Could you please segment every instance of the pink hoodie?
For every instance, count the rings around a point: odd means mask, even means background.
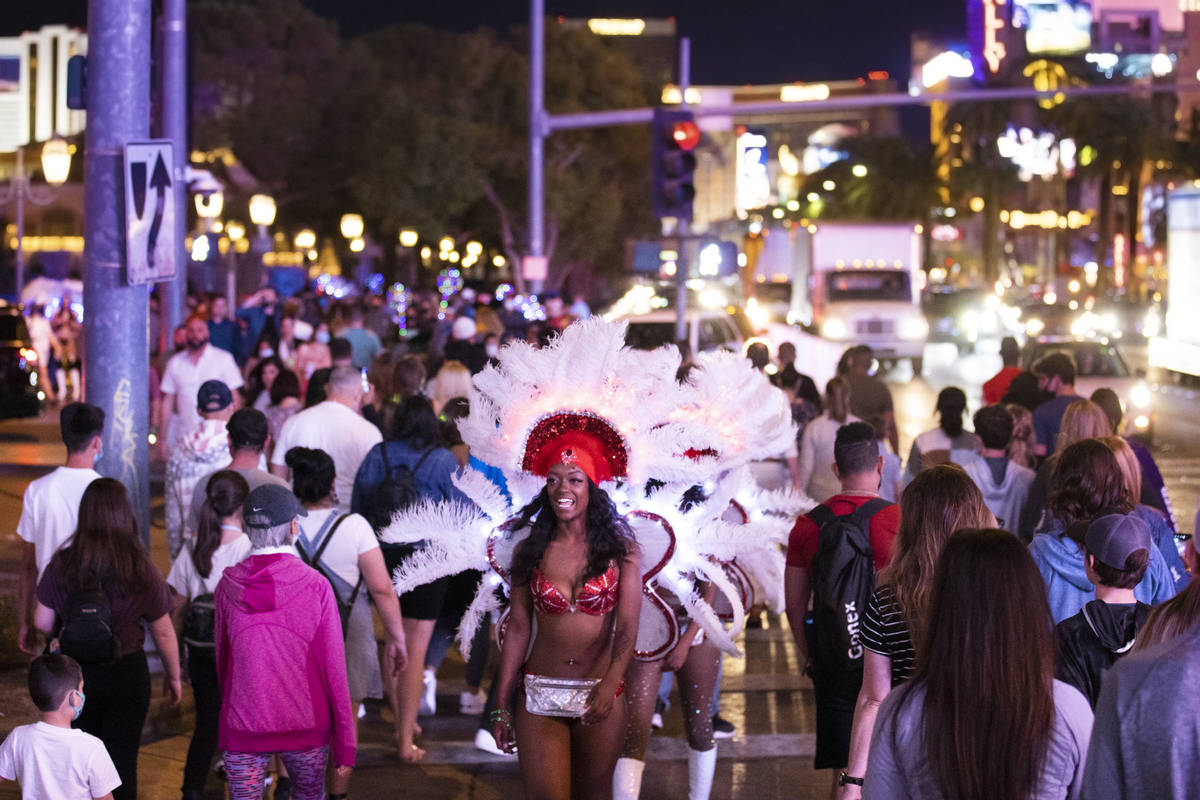
[[[223,701],[219,719],[219,748],[235,752],[278,752],[310,749],[329,744],[334,766],[353,766],[356,748],[355,718],[351,709],[340,620],[330,582],[292,554],[253,555],[225,571],[215,593],[217,670]]]

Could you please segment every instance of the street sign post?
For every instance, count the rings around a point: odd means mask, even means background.
[[[125,207],[128,284],[133,285],[172,280],[175,276],[181,243],[176,241],[176,215],[180,213],[173,187],[173,144],[166,140],[127,143],[124,150]]]

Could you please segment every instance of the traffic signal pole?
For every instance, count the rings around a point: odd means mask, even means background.
[[[688,340],[687,321],[687,283],[689,259],[684,251],[687,246],[687,238],[689,233],[690,205],[689,201],[689,214],[677,216],[676,229],[679,243],[677,250],[679,257],[676,262],[676,316],[675,335],[676,341]],[[690,86],[690,37],[681,37],[679,52],[679,76],[681,91],[681,108],[688,109],[687,92]]]
[[[149,98],[151,22],[150,0],[88,0],[88,68],[85,173],[84,370],[87,401],[104,409],[106,416],[102,456],[97,468],[103,475],[120,480],[129,492],[143,542],[149,545],[149,489],[147,435],[149,427],[148,287],[127,284],[123,147],[127,142],[147,139],[149,131],[150,105]]]

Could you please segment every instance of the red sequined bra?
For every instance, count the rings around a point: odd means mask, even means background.
[[[616,605],[619,576],[617,565],[613,561],[604,574],[590,579],[580,589],[573,605],[537,567],[533,568],[530,589],[535,608],[543,614],[556,615],[568,612],[580,611],[590,615],[601,616],[610,612]]]

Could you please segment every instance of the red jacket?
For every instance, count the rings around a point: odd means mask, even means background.
[[[225,571],[215,591],[217,672],[223,701],[219,719],[219,747],[224,751],[261,753],[306,750],[328,745],[334,766],[354,765],[356,746],[355,716],[350,701],[341,624],[333,591],[328,580],[292,554],[253,555]]]

